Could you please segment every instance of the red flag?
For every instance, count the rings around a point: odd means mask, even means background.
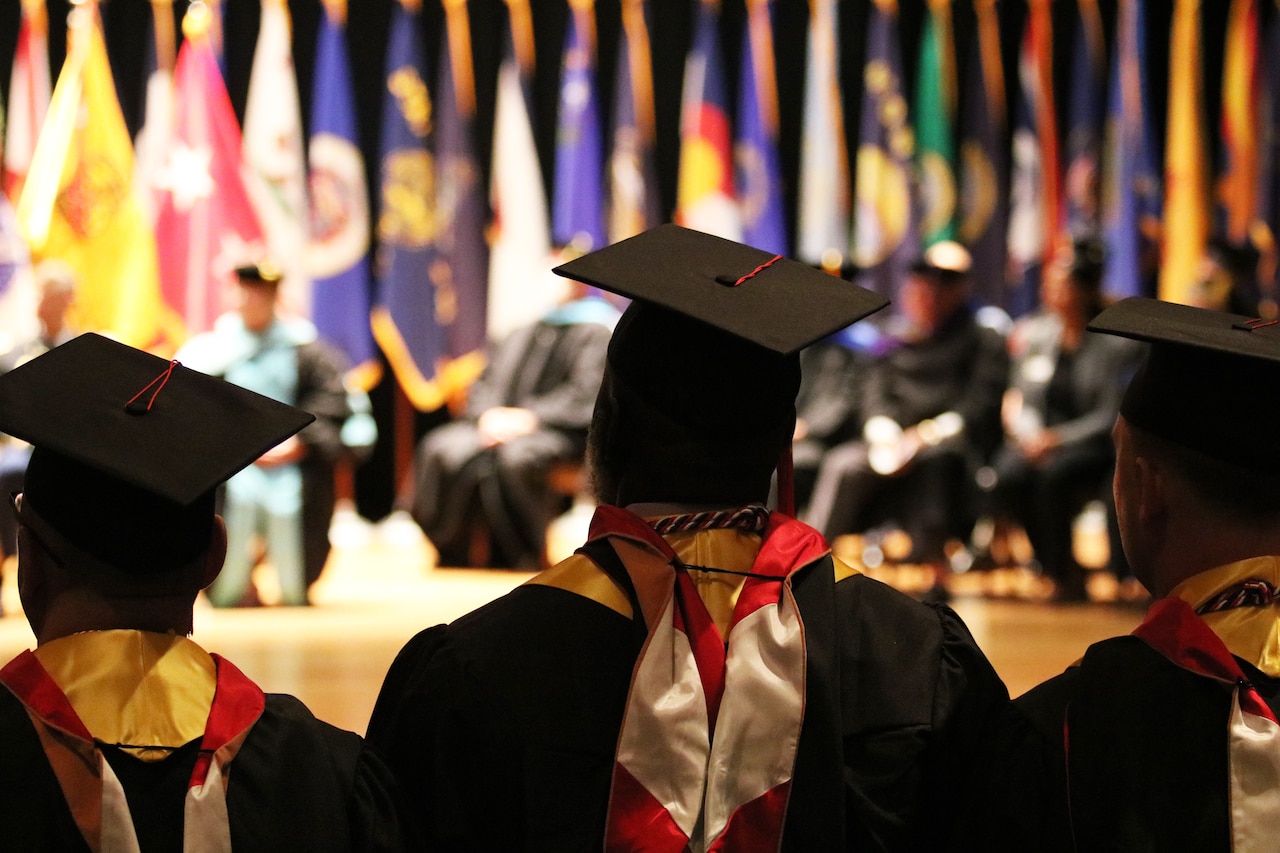
[[[11,202],[17,204],[51,97],[51,80],[47,42],[48,22],[43,0],[24,0],[9,89],[7,124],[3,161],[4,166],[3,187]]]
[[[210,329],[217,316],[229,307],[236,265],[254,260],[265,251],[262,230],[245,188],[239,127],[208,38],[208,10],[194,5],[183,21],[185,39],[175,66],[176,109],[173,142],[160,184],[162,192],[155,228],[160,251],[161,284],[165,301],[184,318],[189,335]]]

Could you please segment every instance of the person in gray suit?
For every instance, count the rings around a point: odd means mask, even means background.
[[[1140,344],[1122,337],[1085,334],[1089,321],[1103,310],[1101,249],[1089,243],[1077,244],[1070,260],[1047,271],[1042,291],[1042,311],[1018,321],[1010,336],[1010,377],[1003,410],[1005,441],[993,460],[995,482],[991,497],[991,510],[1020,524],[1026,531],[1042,570],[1055,582],[1054,598],[1064,601],[1087,601],[1084,570],[1073,555],[1072,522],[1087,502],[1108,497],[1108,486],[1114,465],[1114,449],[1109,437],[1124,389],[1143,351]]]

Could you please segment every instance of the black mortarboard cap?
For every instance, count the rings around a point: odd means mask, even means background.
[[[170,567],[198,554],[208,542],[214,488],[315,418],[306,412],[96,334],[85,334],[0,377],[0,430],[33,444],[34,450],[25,481],[23,519],[56,532],[82,553],[131,572]]]
[[[1280,415],[1280,325],[1255,318],[1135,296],[1108,307],[1088,325],[1091,331],[1116,335],[1150,343],[1145,361],[1131,382],[1121,405],[1121,413],[1133,426],[1234,465],[1280,473],[1280,449],[1275,438]]]
[[[671,224],[664,224],[559,266],[554,272],[629,298],[661,306],[783,355],[792,353],[886,306],[887,300],[876,293],[802,263],[729,240]]]
[[[629,493],[655,499],[712,503],[731,500],[766,485],[783,443],[788,447],[800,372],[798,350],[888,305],[885,297],[802,263],[718,237],[668,223],[555,268],[557,273],[630,298],[632,302],[617,325],[609,346],[610,394],[625,401],[632,423],[629,438],[638,460],[660,458],[668,465],[662,474],[652,474],[652,467],[637,463],[628,474],[633,480],[654,476],[655,483],[630,484]]]

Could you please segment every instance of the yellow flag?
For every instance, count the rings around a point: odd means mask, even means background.
[[[78,274],[77,291],[69,322],[76,329],[107,334],[131,345],[163,352],[174,348],[178,331],[160,298],[156,241],[133,189],[133,147],[116,96],[96,6],[91,3],[75,8],[69,19],[67,57],[57,82],[17,209],[18,225],[35,259],[58,258],[69,264]]]
[[[1169,97],[1165,174],[1165,222],[1159,295],[1162,300],[1188,303],[1206,244],[1209,226],[1204,113],[1201,72],[1200,0],[1177,0],[1171,35]]]

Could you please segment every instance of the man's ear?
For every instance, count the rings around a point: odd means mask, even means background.
[[[1137,456],[1134,461],[1137,472],[1135,483],[1137,487],[1137,513],[1139,521],[1146,525],[1160,521],[1168,514],[1170,494],[1167,473],[1164,468],[1149,457]]]
[[[18,561],[17,582],[20,600],[25,614],[34,634],[38,637],[50,596],[51,579],[47,575],[52,563],[48,555],[28,529],[20,524],[17,531],[17,545]]]
[[[201,585],[202,590],[212,584],[221,571],[224,564],[227,551],[227,533],[224,519],[219,515],[214,516],[209,546],[205,553],[205,561]]]

